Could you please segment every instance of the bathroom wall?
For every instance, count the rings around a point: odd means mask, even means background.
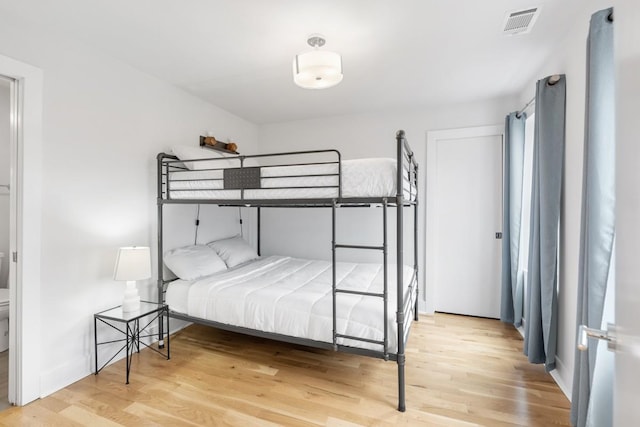
[[[9,184],[10,161],[9,156],[10,145],[9,141],[10,135],[10,89],[9,82],[0,78],[0,185]],[[0,287],[6,287],[8,275],[9,231],[9,194],[7,189],[0,187],[0,252],[5,253],[5,258],[1,259],[2,267],[0,274]]]

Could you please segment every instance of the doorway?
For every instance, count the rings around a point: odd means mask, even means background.
[[[8,287],[9,283],[9,270],[11,266],[9,259],[12,229],[11,224],[12,199],[10,190],[12,160],[11,127],[12,106],[11,99],[13,80],[0,76],[0,411],[9,407],[8,392],[9,364],[9,312],[10,300]]]
[[[500,304],[502,203],[503,145],[503,126],[487,126],[429,132],[427,144],[427,278],[433,289],[433,311],[493,318],[500,318]]]
[[[41,69],[0,54],[0,75],[8,78],[11,82],[11,152],[12,170],[10,182],[11,223],[15,225],[10,237],[10,254],[5,261],[10,262],[9,281],[10,306],[9,315],[9,357],[8,400],[13,404],[22,406],[40,397],[41,353],[40,283],[42,196],[42,122],[43,100],[43,73]]]

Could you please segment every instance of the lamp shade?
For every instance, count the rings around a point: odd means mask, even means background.
[[[114,280],[123,281],[133,281],[151,278],[150,247],[123,247],[118,250],[114,273]]]
[[[334,86],[341,82],[343,78],[341,56],[337,53],[329,51],[315,50],[297,55],[296,55],[293,61],[293,71],[295,84],[301,87],[311,89],[322,89]]]

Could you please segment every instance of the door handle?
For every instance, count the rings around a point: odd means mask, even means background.
[[[614,324],[608,323],[607,326],[607,330],[603,330],[592,328],[590,328],[583,324],[579,326],[577,347],[580,351],[584,351],[588,349],[589,338],[607,341],[607,349],[613,352],[616,348],[616,328]]]

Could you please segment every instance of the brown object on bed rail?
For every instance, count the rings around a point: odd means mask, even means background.
[[[217,141],[215,137],[211,136],[200,136],[200,146],[207,148],[212,148],[216,150],[233,154],[237,154],[237,144],[232,142],[226,143],[219,141]]]
[[[211,146],[215,146],[218,142],[213,136],[208,136],[210,137],[202,137],[200,138],[204,138],[204,144]]]

